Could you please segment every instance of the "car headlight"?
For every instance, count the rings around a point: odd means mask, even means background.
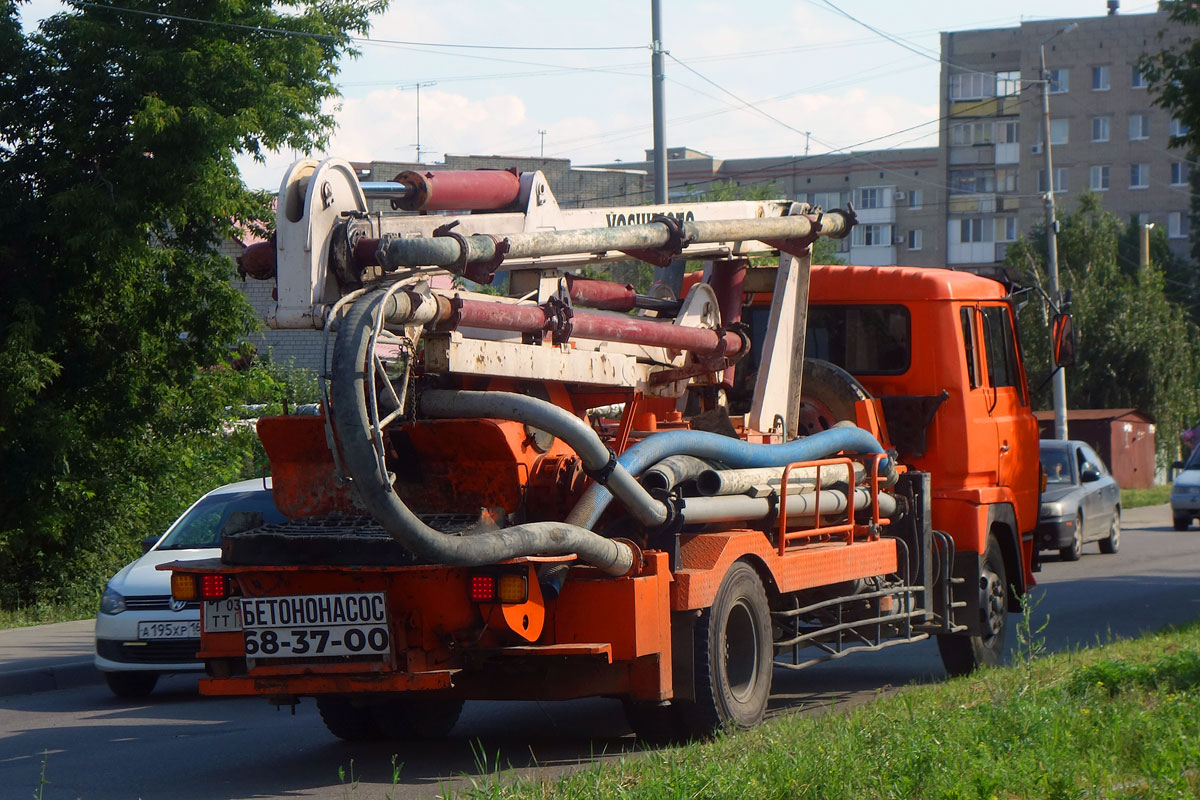
[[[107,585],[100,600],[99,611],[102,613],[112,615],[118,614],[126,610],[125,597]]]
[[[1040,517],[1061,517],[1063,514],[1063,509],[1061,503],[1045,503],[1041,504],[1040,513]]]

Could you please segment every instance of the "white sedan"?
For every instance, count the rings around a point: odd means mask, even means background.
[[[96,648],[94,663],[104,674],[110,689],[119,697],[140,697],[151,693],[160,674],[203,670],[203,665],[195,657],[200,641],[200,603],[173,601],[170,590],[170,573],[155,568],[170,561],[220,557],[221,534],[285,521],[273,502],[270,478],[244,481],[224,486],[201,497],[157,540],[146,540],[147,552],[117,573],[108,583],[102,596],[95,626]]]

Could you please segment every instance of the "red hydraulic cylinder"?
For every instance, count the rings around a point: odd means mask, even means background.
[[[625,312],[635,308],[636,294],[631,285],[624,285],[613,282],[567,275],[567,280],[569,293],[572,301],[577,304],[596,309]]]
[[[518,198],[520,191],[519,172],[504,170],[475,170],[471,171],[408,171],[400,173],[393,180],[409,187],[410,191],[402,198],[397,198],[396,205],[404,210],[495,210],[512,205]]]

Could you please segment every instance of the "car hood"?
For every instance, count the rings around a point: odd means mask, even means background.
[[[109,583],[112,589],[125,596],[158,595],[170,595],[170,572],[156,569],[158,565],[175,561],[214,558],[219,558],[220,548],[200,548],[179,550],[152,550],[125,567],[114,576]]]
[[[1079,487],[1072,485],[1056,485],[1052,486],[1048,486],[1046,490],[1041,493],[1041,502],[1044,503],[1061,501],[1069,495],[1079,490]]]
[[[1200,469],[1191,469],[1180,472],[1176,476],[1174,482],[1173,487],[1177,489],[1196,489],[1200,488]]]

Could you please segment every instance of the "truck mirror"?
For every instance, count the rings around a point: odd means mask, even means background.
[[[1074,365],[1076,348],[1073,320],[1071,314],[1061,313],[1055,316],[1052,324],[1054,355],[1054,363],[1060,367],[1069,367]]]

